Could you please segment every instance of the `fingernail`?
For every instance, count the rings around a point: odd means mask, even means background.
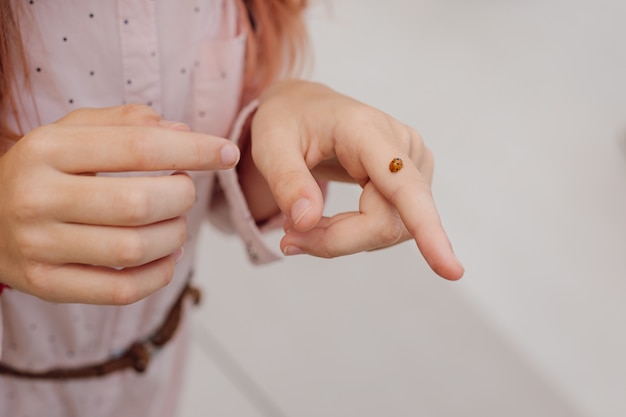
[[[175,251],[173,255],[175,260],[175,263],[178,263],[182,257],[184,253],[184,247],[180,247],[177,251]]]
[[[239,151],[237,147],[229,144],[222,147],[220,152],[221,154],[222,164],[230,166],[236,164],[239,158]]]
[[[190,130],[189,126],[184,123],[180,122],[165,120],[161,120],[158,122],[159,126],[170,129],[185,131],[189,131]]]
[[[287,256],[304,254],[305,253],[301,248],[294,246],[286,246],[283,251],[284,255]]]
[[[294,225],[298,224],[305,214],[309,211],[312,206],[311,202],[307,199],[304,198],[299,200],[294,203],[291,209],[291,218]]]
[[[169,175],[184,175],[189,176],[189,173],[185,171],[179,170],[177,170],[173,172]]]

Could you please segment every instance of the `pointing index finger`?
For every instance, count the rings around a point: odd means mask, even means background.
[[[226,169],[235,165],[239,158],[239,149],[227,139],[198,133],[147,126],[68,126],[56,125],[48,129],[57,129],[53,138],[43,136],[42,140],[48,139],[45,149],[50,153],[50,159],[56,168],[69,173],[180,170],[203,170]]]
[[[454,280],[461,278],[463,274],[463,267],[455,256],[448,238],[444,230],[432,196],[430,184],[411,161],[409,155],[394,153],[390,146],[386,150],[374,152],[363,151],[363,165],[368,173],[371,180],[379,191],[397,210],[405,226],[414,239],[420,251],[432,269],[439,275],[447,279]],[[403,160],[401,168],[396,158]]]

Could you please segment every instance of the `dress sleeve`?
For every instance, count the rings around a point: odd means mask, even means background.
[[[250,212],[239,183],[236,168],[217,172],[217,183],[211,199],[209,219],[214,226],[223,232],[230,233],[237,233],[244,242],[250,261],[254,264],[264,264],[281,259],[282,255],[279,251],[271,249],[262,236],[265,231],[279,227],[284,222],[284,216],[279,214],[270,219],[261,227],[257,225]],[[254,100],[242,109],[235,120],[230,136],[231,140],[241,146],[239,140],[246,122],[258,107],[258,101]]]
[[[3,315],[2,300],[0,296],[0,361],[2,358],[3,351],[2,353],[3,339],[4,330],[3,319]]]

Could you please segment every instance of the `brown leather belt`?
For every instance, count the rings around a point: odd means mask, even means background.
[[[139,373],[143,373],[149,364],[154,349],[162,347],[173,337],[181,319],[183,308],[183,301],[187,296],[191,296],[194,304],[198,304],[201,296],[200,290],[187,284],[176,301],[172,306],[160,327],[148,338],[141,342],[136,342],[131,345],[120,355],[102,362],[74,368],[56,368],[40,372],[23,371],[0,363],[0,375],[5,375],[29,379],[74,379],[99,377],[128,368],[132,368]]]

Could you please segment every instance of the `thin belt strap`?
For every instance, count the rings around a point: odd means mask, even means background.
[[[102,362],[73,368],[56,368],[45,371],[35,372],[20,370],[0,363],[0,375],[6,375],[20,378],[52,380],[57,379],[74,379],[99,377],[128,368],[132,368],[139,373],[143,373],[149,365],[153,350],[163,346],[172,339],[179,325],[182,316],[184,299],[188,296],[192,297],[194,304],[198,304],[201,296],[200,290],[187,284],[159,327],[150,337],[143,341],[131,344],[121,355]]]

